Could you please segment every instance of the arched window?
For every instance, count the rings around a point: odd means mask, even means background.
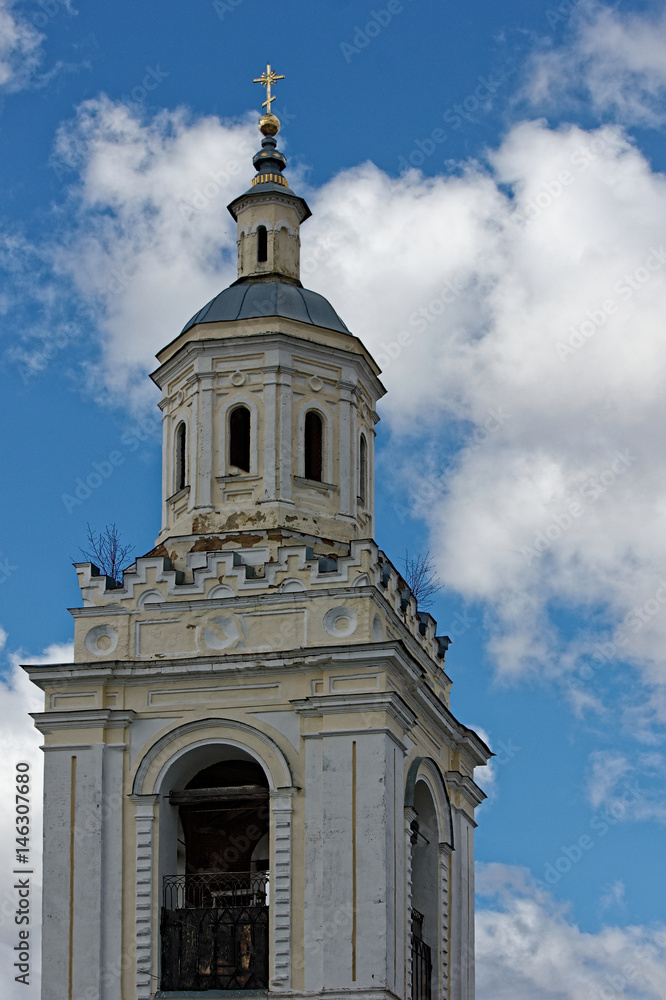
[[[362,434],[360,438],[359,455],[359,499],[365,505],[367,496],[367,445],[365,436]]]
[[[323,424],[322,419],[316,412],[310,411],[305,415],[304,440],[304,472],[305,478],[316,481],[322,481],[323,461]]]
[[[268,258],[268,238],[266,226],[259,226],[257,229],[257,262],[266,262]]]
[[[238,406],[232,410],[229,420],[229,464],[246,472],[250,472],[250,441],[251,435],[250,412],[246,406]]]
[[[181,422],[176,429],[175,444],[175,460],[176,480],[175,484],[176,492],[185,488],[187,480],[186,432],[186,426],[184,422]]]

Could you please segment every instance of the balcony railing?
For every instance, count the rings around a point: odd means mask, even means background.
[[[250,873],[204,873],[193,875],[165,876],[163,883],[163,901],[161,931],[162,943],[162,989],[179,991],[234,990],[262,989],[268,986],[268,872]]]
[[[430,948],[420,937],[423,920],[423,916],[413,909],[412,916],[414,922],[415,915],[421,918],[412,925],[416,933],[412,932],[411,943],[412,985],[411,1000],[431,1000],[432,962]]]
[[[248,907],[265,906],[268,901],[269,874],[266,870],[261,872],[243,873],[226,872],[165,876],[163,880],[163,906],[168,910],[191,908]]]

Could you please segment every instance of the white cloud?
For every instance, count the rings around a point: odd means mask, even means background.
[[[620,906],[624,903],[626,888],[623,880],[617,880],[605,887],[600,899],[600,906],[602,910]]]
[[[587,792],[588,800],[594,808],[602,808],[617,821],[630,821],[639,822],[654,821],[666,825],[666,791],[663,785],[664,759],[661,754],[654,752],[638,753],[630,759],[618,750],[601,750],[592,752],[589,756],[587,770]]]
[[[666,539],[661,529],[666,482],[661,443],[666,433],[662,399],[666,354],[662,326],[666,265],[662,220],[666,211],[666,182],[617,126],[590,132],[571,125],[552,130],[540,121],[516,125],[484,164],[467,163],[456,176],[425,179],[415,171],[394,180],[369,163],[343,173],[319,190],[308,190],[288,167],[288,178],[310,201],[315,216],[303,229],[303,257],[312,262],[315,248],[327,247],[324,263],[306,281],[328,296],[353,331],[363,339],[381,363],[389,393],[382,413],[397,434],[419,433],[418,459],[393,481],[412,484],[426,501],[418,510],[429,522],[440,575],[450,589],[486,607],[498,669],[505,678],[533,670],[557,676],[577,670],[582,658],[595,656],[594,669],[621,658],[639,665],[651,700],[625,707],[632,728],[647,733],[654,719],[666,719],[662,652],[666,631],[662,584]],[[156,350],[177,334],[182,323],[234,277],[235,232],[225,204],[248,185],[257,137],[254,126],[166,111],[146,121],[122,105],[103,98],[85,103],[59,136],[56,157],[79,174],[62,215],[63,243],[49,248],[58,274],[74,282],[80,296],[97,305],[102,359],[89,373],[111,396],[145,401],[151,392],[146,374]],[[551,618],[551,608],[577,610],[590,622],[567,646]],[[586,680],[576,694],[577,711],[603,708]],[[439,445],[443,425],[463,447],[454,458]],[[406,507],[416,503],[413,495],[396,496]]]
[[[98,387],[101,381],[112,399],[129,389],[135,404],[155,399],[145,374],[155,366],[154,356],[209,299],[236,278],[235,227],[225,205],[250,184],[252,154],[257,150],[256,131],[246,122],[223,126],[215,117],[190,120],[185,111],[163,112],[144,124],[138,116],[140,112],[103,97],[83,103],[74,122],[60,129],[53,164],[59,170],[80,172],[80,182],[70,187],[68,209],[77,216],[69,245],[53,248],[55,270],[72,281],[79,294],[93,305],[101,336],[102,358],[89,374]]]
[[[626,124],[636,124],[657,127],[665,121],[663,99],[666,93],[666,11],[656,9],[651,13],[622,12],[615,7],[588,0],[578,6],[570,21],[572,33],[565,44],[539,53],[533,57],[531,76],[527,90],[534,103],[560,103],[564,100],[579,98],[601,116],[612,115]]]
[[[47,3],[39,4],[39,9],[23,10],[21,0],[0,0],[0,92],[16,92],[31,86],[43,87],[48,84],[55,74],[68,67],[59,60],[48,72],[40,74],[39,69],[43,60],[43,47],[47,36],[39,29],[47,27],[52,18],[61,14],[76,15],[77,11],[72,6],[71,0],[51,0]]]
[[[31,899],[34,922],[31,927],[30,942],[33,954],[30,982],[38,993],[41,910],[42,807],[43,787],[43,756],[40,747],[42,740],[28,713],[43,710],[43,694],[30,681],[19,665],[24,660],[20,653],[10,652],[9,657],[11,668],[10,674],[0,680],[0,759],[5,763],[0,772],[0,798],[4,805],[0,813],[0,855],[6,860],[0,873],[0,959],[3,969],[12,970],[14,959],[12,950],[17,943],[14,918],[17,896],[10,864],[16,853],[15,813],[13,808],[15,791],[15,763],[29,762],[32,788],[30,808],[30,867],[36,873],[31,876],[33,891]],[[50,645],[41,655],[30,659],[31,663],[42,664],[72,661],[73,645],[67,643]],[[22,1000],[26,994],[25,986],[15,983],[8,975],[3,994],[8,1000]],[[0,627],[0,650],[6,645],[7,633]]]
[[[432,430],[432,441],[393,481],[411,484],[415,495],[395,498],[407,507],[421,494],[419,512],[429,520],[443,580],[467,599],[487,602],[496,633],[491,646],[504,676],[535,668],[556,674],[573,669],[582,653],[594,653],[596,640],[609,620],[624,630],[611,658],[626,657],[642,664],[649,683],[663,682],[662,653],[666,624],[658,599],[665,544],[661,524],[666,479],[660,457],[665,426],[660,387],[666,365],[666,345],[661,334],[666,270],[661,224],[666,208],[666,184],[617,127],[590,133],[574,126],[551,130],[538,121],[517,125],[491,157],[490,173],[472,164],[461,177],[425,180],[414,174],[395,182],[370,165],[339,177],[318,194],[313,231],[337,234],[342,247],[316,280],[383,364],[389,395],[383,412],[397,432]],[[595,625],[568,650],[549,618],[550,604],[583,611]],[[453,465],[438,447],[440,427],[457,421],[467,445]],[[647,602],[652,602],[643,622],[630,616]],[[401,348],[400,333],[406,331],[412,342]]]
[[[599,1000],[661,1000],[666,973],[666,927],[605,927],[595,934],[584,932],[566,920],[565,911],[547,894],[531,889],[528,873],[523,869],[495,864],[480,866],[477,875],[477,887],[480,895],[493,900],[493,904],[478,907],[476,922],[478,1000]]]
[[[19,90],[27,86],[40,63],[42,56],[41,47],[44,36],[26,16],[16,10],[16,0],[0,0],[0,89],[11,91]]]

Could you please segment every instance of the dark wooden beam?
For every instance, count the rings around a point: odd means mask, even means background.
[[[258,802],[267,800],[269,796],[268,788],[258,785],[245,785],[241,786],[194,789],[188,789],[177,791],[171,791],[169,795],[169,802],[173,805],[194,805],[211,803],[250,802]]]

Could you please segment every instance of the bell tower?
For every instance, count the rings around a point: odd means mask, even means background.
[[[268,90],[253,182],[229,207],[238,233],[238,279],[199,311],[160,353],[153,379],[162,391],[163,439],[162,526],[155,545],[115,581],[89,563],[77,564],[83,606],[75,609],[75,663],[25,667],[45,694],[45,709],[34,718],[45,739],[43,1000],[93,996],[106,1000],[282,994],[320,998],[332,993],[382,1000],[474,1000],[474,808],[484,799],[473,772],[492,755],[483,741],[452,714],[445,660],[449,642],[419,605],[400,574],[373,540],[375,405],[384,392],[377,364],[324,297],[303,287],[299,277],[300,227],[311,211],[288,185],[270,88],[279,78],[269,67],[259,80]]]

